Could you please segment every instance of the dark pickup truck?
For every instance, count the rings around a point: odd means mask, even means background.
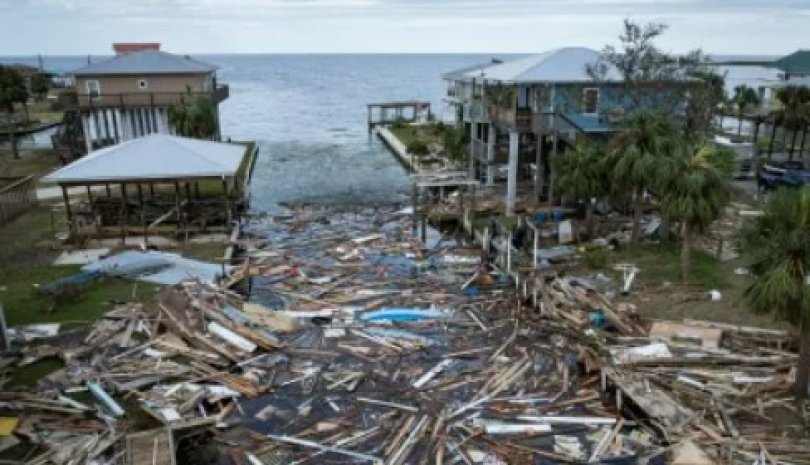
[[[760,171],[758,181],[758,185],[761,190],[772,190],[782,186],[798,186],[810,184],[810,169],[804,166],[802,162],[788,162],[769,162],[764,165]]]

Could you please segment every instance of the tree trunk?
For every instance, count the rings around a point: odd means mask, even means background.
[[[776,136],[776,132],[777,126],[775,120],[772,124],[772,128],[771,137],[769,143],[768,156],[768,160],[771,160],[772,158],[775,141]]]
[[[802,136],[799,148],[799,154],[800,158],[803,158],[804,154],[806,138],[807,128],[805,125],[802,132]]]
[[[741,136],[741,133],[743,121],[742,117],[742,113],[741,111],[738,115],[738,136]]]
[[[758,139],[760,130],[761,121],[756,118],[755,123],[753,136],[754,164],[754,176],[758,183],[760,175],[760,155],[761,155],[758,143]]]
[[[807,396],[808,385],[810,381],[810,318],[804,317],[800,324],[800,349],[796,373],[796,380],[794,388],[796,399],[805,399]]]
[[[13,123],[13,114],[7,114],[7,129],[9,141],[13,159],[20,159],[17,144],[14,124]]]
[[[639,242],[641,234],[641,226],[643,202],[643,189],[637,189],[634,194],[633,205],[633,223],[631,239],[631,243],[636,244]]]
[[[793,133],[791,141],[791,145],[789,151],[789,158],[791,161],[793,160],[794,150],[798,133],[798,132],[794,130]]]
[[[690,268],[690,259],[691,255],[690,242],[690,231],[688,222],[684,221],[681,225],[682,234],[681,263],[681,278],[684,280],[688,279]]]

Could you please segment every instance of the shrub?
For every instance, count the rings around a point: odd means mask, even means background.
[[[400,118],[395,121],[391,124],[391,128],[396,129],[403,129],[410,125],[409,124],[407,120]]]
[[[417,140],[411,142],[407,145],[407,149],[409,153],[419,156],[426,155],[430,152],[426,143],[422,141]]]

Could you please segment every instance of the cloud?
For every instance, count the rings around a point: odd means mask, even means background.
[[[530,52],[553,46],[576,44],[597,47],[617,37],[624,16],[643,21],[663,21],[672,26],[661,42],[675,51],[701,46],[707,50],[726,53],[784,53],[803,45],[810,0],[525,0],[33,0],[0,0],[0,54],[61,53],[66,54],[107,53],[111,42],[121,40],[160,40],[167,49],[183,52],[438,52],[443,51]]]

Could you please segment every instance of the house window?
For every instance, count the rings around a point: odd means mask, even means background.
[[[100,98],[101,92],[100,85],[98,80],[86,80],[86,87],[87,93],[91,100],[95,100]]]
[[[596,88],[587,88],[583,90],[583,113],[589,114],[593,114],[597,113],[598,102],[599,98],[599,90]]]
[[[145,79],[140,79],[137,81],[137,85],[138,89],[143,90],[147,89],[148,87],[148,81]]]

